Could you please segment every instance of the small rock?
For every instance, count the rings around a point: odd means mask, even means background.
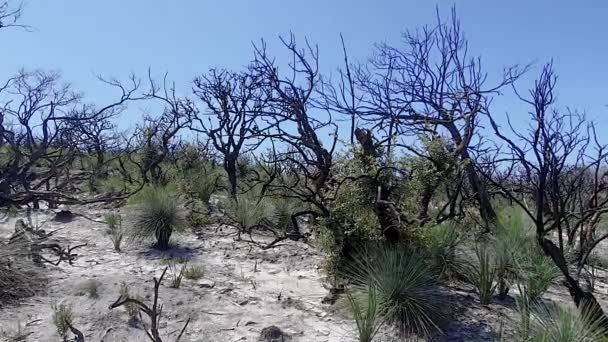
[[[207,279],[201,279],[203,280],[199,280],[197,284],[200,288],[208,288],[210,289],[215,287],[215,282]]]

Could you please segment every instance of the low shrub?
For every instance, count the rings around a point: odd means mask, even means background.
[[[157,248],[161,250],[165,250],[169,248],[169,243],[171,235],[175,232],[183,232],[186,227],[186,221],[184,213],[178,203],[178,196],[166,187],[147,188],[141,195],[141,202],[135,215],[135,220],[130,230],[130,237],[131,241],[143,241],[155,239]]]
[[[388,245],[373,243],[361,248],[349,261],[345,275],[355,286],[361,289],[373,287],[379,303],[383,309],[383,314],[387,321],[396,325],[402,333],[428,336],[432,333],[439,330],[439,322],[444,317],[446,302],[439,292],[437,280],[437,275],[428,263],[422,253],[400,245]]]

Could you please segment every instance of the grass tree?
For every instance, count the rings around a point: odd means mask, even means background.
[[[422,254],[400,245],[373,244],[362,249],[350,261],[346,268],[346,275],[354,285],[363,288],[374,287],[374,298],[382,308],[383,315],[387,322],[395,324],[404,335],[414,334],[426,336],[440,330],[439,323],[444,316],[445,308],[445,302],[438,290],[437,275],[432,266],[428,264]],[[370,326],[363,327],[369,332]],[[366,319],[371,319],[368,312]]]
[[[155,239],[157,248],[161,250],[165,250],[169,248],[169,242],[171,237],[174,232],[182,232],[186,227],[186,221],[184,213],[179,205],[177,196],[167,188],[159,187],[146,189],[141,195],[141,201],[135,217],[135,221],[131,227],[130,233],[132,241],[142,241]]]

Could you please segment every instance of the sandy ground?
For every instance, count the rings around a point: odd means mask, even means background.
[[[322,256],[312,247],[302,242],[289,241],[274,248],[265,250],[243,241],[235,241],[234,231],[228,227],[210,226],[174,239],[176,247],[165,253],[158,252],[145,245],[125,247],[122,253],[115,252],[106,233],[107,225],[78,216],[69,223],[52,222],[52,212],[42,212],[34,216],[40,222],[48,221],[42,227],[48,231],[58,229],[57,236],[69,240],[71,245],[88,243],[77,251],[78,257],[73,266],[66,264],[46,268],[50,281],[47,289],[39,296],[23,300],[20,305],[0,308],[0,340],[7,339],[17,330],[18,324],[28,335],[26,341],[60,341],[52,320],[52,305],[66,303],[74,309],[74,325],[83,332],[87,341],[148,341],[141,325],[129,323],[125,308],[108,309],[118,297],[121,283],[126,281],[132,293],[151,300],[153,283],[152,278],[160,275],[169,257],[187,257],[189,265],[199,265],[205,269],[204,278],[197,280],[184,279],[180,289],[170,288],[170,273],[166,277],[159,292],[160,302],[164,305],[160,331],[166,341],[173,341],[188,318],[192,319],[181,341],[256,341],[263,328],[275,325],[291,336],[293,341],[356,341],[355,325],[341,305],[322,304],[322,299],[328,294],[321,270]],[[445,292],[451,303],[446,309],[449,318],[443,335],[432,339],[438,341],[492,341],[501,333],[503,340],[512,340],[515,332],[515,305],[512,299],[487,306],[480,306],[473,289],[461,286],[447,288]],[[72,207],[71,210],[97,220],[112,209]],[[16,218],[0,221],[0,238],[5,239],[12,233]],[[553,300],[570,302],[563,288],[555,287],[545,296]],[[91,299],[84,288],[91,280],[99,283],[99,296]],[[602,303],[606,298],[606,288],[602,287],[598,296]],[[377,341],[394,341],[399,339],[380,337]]]

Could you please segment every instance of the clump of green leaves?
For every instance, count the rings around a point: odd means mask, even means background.
[[[203,267],[195,265],[188,265],[183,271],[183,276],[187,279],[193,280],[197,280],[203,277],[205,273]]]
[[[350,259],[346,269],[345,275],[357,288],[366,289],[373,287],[376,292],[372,294],[382,308],[383,315],[387,321],[396,325],[405,334],[418,334],[424,336],[428,336],[435,331],[439,330],[439,321],[444,317],[445,307],[445,301],[438,291],[437,275],[421,253],[403,246],[396,246],[373,243],[361,248],[359,252]]]
[[[108,227],[108,233],[114,249],[115,251],[120,252],[121,250],[121,246],[125,236],[125,232],[122,225],[122,217],[118,214],[111,213],[106,216],[105,220]]]
[[[182,282],[187,265],[187,263],[181,264],[181,266],[179,266],[180,264],[175,263],[171,263],[170,262],[169,267],[171,278],[171,287],[176,289],[180,287]]]
[[[63,341],[67,341],[68,332],[69,330],[69,326],[72,322],[74,317],[73,312],[71,306],[65,304],[53,305],[53,314],[52,319],[55,326],[59,335],[63,340]]]
[[[183,212],[178,203],[178,196],[167,187],[153,187],[145,190],[141,195],[141,202],[138,209],[139,210],[135,215],[135,221],[130,230],[130,236],[132,241],[142,241],[156,239],[156,247],[161,250],[165,250],[169,248],[169,243],[171,235],[175,232],[181,232],[185,230],[186,226],[186,220]]]
[[[457,248],[461,241],[462,236],[458,231],[454,224],[449,224],[445,223],[429,227],[425,232],[426,234],[423,238],[423,245],[425,250],[429,255],[432,265],[436,270],[440,278],[445,279],[451,279],[460,276],[464,271],[464,261],[457,259]]]
[[[95,299],[99,297],[99,290],[100,284],[98,281],[94,280],[89,280],[84,284],[84,288],[86,292],[90,298],[95,298]]]
[[[475,249],[477,260],[476,264],[473,265],[468,272],[469,281],[474,285],[479,295],[480,304],[485,305],[490,304],[497,284],[494,282],[496,274],[496,268],[491,255],[485,243],[478,243]]]
[[[259,196],[252,191],[241,195],[236,198],[231,198],[226,201],[226,216],[230,222],[236,225],[240,232],[250,232],[255,227],[274,217],[273,208],[268,198]]]
[[[134,303],[129,302],[124,305],[125,307],[126,312],[129,318],[129,322],[135,322],[139,320],[140,313],[139,310],[140,310],[138,305]],[[130,298],[130,291],[128,286],[124,281],[122,284],[121,282],[120,293],[121,297]],[[139,297],[136,299],[140,300],[143,299]]]
[[[608,332],[606,329],[606,324],[604,316],[598,313],[596,309],[588,305],[583,305],[579,308],[554,304],[536,305],[533,323],[531,326],[531,336],[530,341],[549,342],[600,341],[604,341]]]
[[[347,298],[356,323],[359,342],[371,342],[385,321],[384,315],[385,313],[382,307],[378,291],[373,285],[366,288],[361,298],[350,292],[347,293]]]

